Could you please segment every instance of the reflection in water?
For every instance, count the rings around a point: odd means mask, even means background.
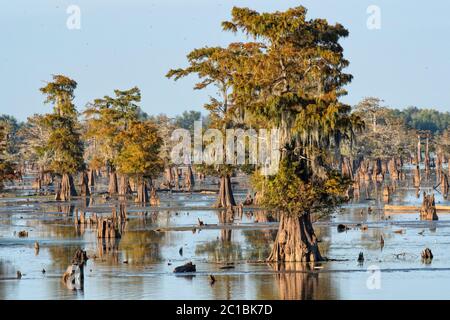
[[[74,200],[65,204],[52,202],[45,198],[35,200],[20,198],[0,199],[0,277],[14,277],[18,269],[25,275],[21,280],[0,280],[0,298],[56,298],[65,299],[78,298],[101,299],[109,298],[180,299],[189,298],[218,299],[322,299],[371,297],[365,286],[366,275],[365,268],[374,263],[383,268],[422,268],[419,255],[425,243],[430,243],[436,258],[432,263],[433,268],[447,267],[448,250],[445,241],[450,233],[448,216],[442,214],[436,223],[423,223],[417,220],[419,215],[394,215],[389,219],[382,210],[384,203],[383,191],[387,184],[394,190],[389,202],[394,205],[420,205],[421,201],[415,198],[416,191],[410,179],[381,183],[370,181],[361,183],[361,198],[345,206],[331,218],[320,221],[315,228],[323,255],[338,260],[314,266],[302,264],[269,265],[261,262],[267,258],[276,235],[277,215],[263,210],[225,211],[192,209],[201,206],[211,206],[215,200],[215,195],[160,194],[162,207],[158,211],[147,206],[138,206],[131,201],[125,202],[128,218],[121,228],[121,239],[97,239],[96,225],[74,223],[83,214],[85,220],[112,215],[112,206],[120,213],[120,202],[108,201],[100,196]],[[80,247],[86,250],[89,256],[84,294],[70,292],[61,285],[61,278],[75,251]],[[383,286],[399,291],[398,280],[405,278],[418,285],[426,272],[410,271],[407,277],[394,272],[383,275]],[[175,266],[183,264],[191,259],[197,266],[198,273],[195,278],[176,277],[172,272]],[[351,228],[343,233],[337,233],[336,223],[350,224]],[[198,232],[191,232],[198,220],[204,221],[207,227]],[[432,183],[423,179],[420,191],[432,191]],[[360,268],[356,260],[360,251],[364,252],[365,264]],[[19,238],[13,234],[25,229],[29,234],[29,238]],[[449,201],[436,193],[436,203],[448,205]],[[321,272],[329,269],[354,270],[347,273]],[[39,255],[35,255],[34,244],[38,240],[40,247]],[[209,282],[208,275],[213,274],[217,280],[212,286]],[[233,269],[221,269],[223,265],[234,263]],[[386,244],[381,252],[380,240],[382,236]],[[397,297],[404,297],[408,290],[403,290]],[[369,226],[363,230],[357,224]],[[351,292],[345,289],[352,284]],[[236,196],[246,197],[244,192]],[[178,254],[183,247],[183,255]],[[442,270],[438,275],[446,275]]]
[[[279,272],[276,276],[279,293],[279,298],[283,300],[311,300],[336,298],[336,294],[334,292],[334,287],[331,286],[330,278],[327,276],[322,277],[319,273],[314,271],[314,264],[310,263],[291,263],[271,264],[272,270]]]

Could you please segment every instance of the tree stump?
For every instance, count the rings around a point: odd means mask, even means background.
[[[438,215],[437,217],[436,210],[434,194],[428,195],[424,192],[423,195],[423,201],[422,206],[420,210],[420,216],[421,220],[438,220]]]
[[[430,249],[429,248],[425,248],[421,253],[422,262],[427,264],[431,263],[432,259],[433,259],[433,255]]]
[[[63,275],[62,280],[65,285],[69,288],[73,290],[82,290],[84,287],[84,267],[88,259],[86,252],[80,249],[77,249],[71,262],[71,264]]]
[[[113,217],[99,217],[97,220],[97,238],[106,239],[111,239],[120,238],[121,236],[120,230],[119,230],[117,222]]]

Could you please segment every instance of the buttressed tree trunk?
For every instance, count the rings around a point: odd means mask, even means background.
[[[135,201],[136,202],[143,203],[147,203],[149,202],[149,198],[148,189],[146,182],[144,178],[139,178],[137,182],[137,197]]]
[[[435,201],[434,194],[428,195],[424,192],[423,195],[423,201],[422,206],[420,210],[420,216],[421,220],[438,220],[438,217],[436,211]]]
[[[281,215],[278,232],[272,251],[267,261],[276,262],[309,262],[322,261],[324,260],[320,253],[316,236],[311,221],[310,213],[305,213],[299,217],[286,214]]]
[[[118,190],[118,194],[121,196],[125,196],[131,194],[132,194],[132,192],[128,177],[126,175],[122,174],[121,176],[120,174],[120,181]]]
[[[84,197],[89,196],[90,196],[89,184],[88,177],[87,173],[83,171],[81,175],[80,182],[80,195]]]
[[[236,206],[236,203],[234,198],[231,184],[231,180],[229,175],[225,175],[220,178],[220,180],[219,195],[215,206],[219,208],[224,208],[229,207]]]
[[[109,184],[108,191],[110,195],[114,195],[118,193],[118,192],[117,174],[115,171],[109,173]]]
[[[66,201],[70,200],[72,196],[77,196],[77,194],[74,183],[72,175],[68,174],[63,174],[61,181],[61,186],[59,191],[57,192],[56,199],[62,201]]]

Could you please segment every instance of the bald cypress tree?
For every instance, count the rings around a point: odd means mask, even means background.
[[[141,100],[140,88],[136,87],[126,90],[114,90],[114,97],[106,96],[102,98],[96,99],[88,104],[84,114],[86,118],[86,131],[85,136],[87,141],[89,141],[90,150],[89,155],[90,165],[97,168],[105,166],[109,168],[109,181],[108,192],[112,195],[127,192],[128,181],[128,177],[122,176],[120,180],[122,181],[121,186],[124,190],[119,191],[117,174],[116,161],[120,151],[121,146],[116,138],[121,132],[127,130],[132,122],[138,120],[140,108],[138,104]]]
[[[42,145],[37,147],[40,149],[39,154],[45,154],[50,157],[49,164],[49,169],[54,173],[61,177],[61,184],[59,190],[56,191],[56,200],[66,201],[77,194],[72,176],[84,168],[83,151],[83,145],[80,137],[79,128],[79,124],[77,118],[78,114],[75,105],[73,104],[74,94],[77,84],[74,80],[62,75],[54,75],[53,80],[39,90],[46,96],[45,103],[53,104],[53,112],[45,115],[39,119],[41,125],[49,131],[49,135],[46,141],[43,141]]]
[[[330,211],[344,199],[343,195],[349,183],[333,166],[333,158],[339,157],[341,140],[353,138],[353,127],[358,121],[350,115],[350,107],[339,102],[339,98],[347,92],[342,88],[351,81],[352,76],[342,71],[350,64],[343,56],[343,49],[339,43],[340,38],[348,36],[348,32],[341,24],[331,25],[324,19],[306,19],[307,9],[301,6],[282,12],[262,13],[246,8],[232,8],[232,20],[222,23],[224,30],[246,34],[259,44],[259,50],[248,59],[243,60],[234,83],[235,103],[242,106],[256,117],[264,119],[267,126],[280,129],[281,160],[278,172],[274,175],[267,177],[254,177],[255,185],[263,194],[263,204],[282,213],[277,237],[269,261],[318,261],[323,259],[320,252],[312,223],[311,215],[318,212],[325,213]]]

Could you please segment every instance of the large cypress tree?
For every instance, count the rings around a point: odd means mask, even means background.
[[[53,80],[39,90],[46,96],[45,103],[49,103],[53,105],[53,112],[45,115],[41,118],[42,124],[50,133],[48,139],[40,146],[41,154],[46,153],[50,158],[49,170],[61,177],[61,183],[60,187],[56,192],[56,200],[66,201],[77,194],[72,176],[84,169],[83,150],[83,145],[81,140],[79,131],[78,114],[75,105],[73,104],[74,94],[77,84],[75,81],[63,75],[54,75]]]

